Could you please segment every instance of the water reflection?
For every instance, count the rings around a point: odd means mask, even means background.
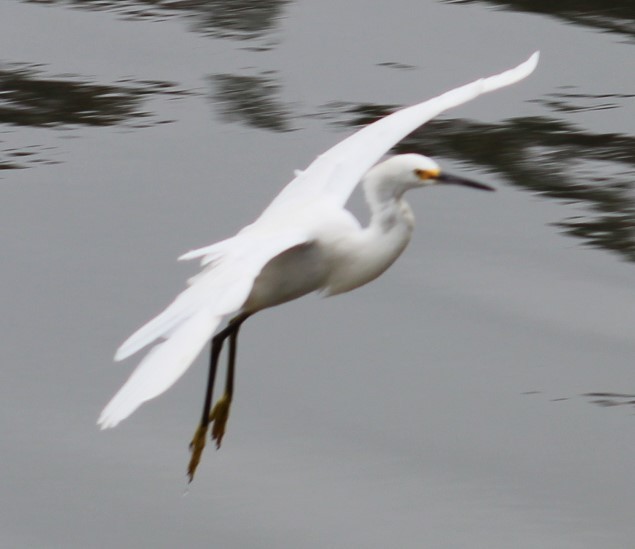
[[[188,93],[176,88],[172,83],[156,81],[140,81],[126,80],[107,85],[85,81],[78,77],[54,77],[46,76],[34,66],[6,65],[0,67],[0,124],[5,126],[2,136],[2,143],[11,142],[15,136],[10,126],[23,126],[37,128],[64,128],[82,126],[106,126],[126,124],[132,127],[142,127],[139,119],[144,119],[146,126],[164,122],[160,120],[153,120],[149,111],[144,109],[144,98],[158,94],[178,97]],[[26,167],[38,163],[51,161],[42,156],[51,147],[41,147],[32,143],[20,146],[12,143],[1,151],[0,169],[13,169]]]
[[[220,74],[210,77],[214,87],[212,98],[214,103],[224,120],[230,122],[241,122],[251,127],[276,131],[290,131],[289,122],[289,110],[276,98],[279,87],[267,72],[266,73],[260,76],[244,76],[228,74]]]
[[[260,38],[274,30],[284,8],[290,0],[117,0],[25,0],[30,3],[68,5],[86,9],[115,11],[129,18],[138,19],[163,20],[173,17],[184,17],[192,20],[194,30],[216,37],[243,39]]]
[[[50,159],[47,155],[54,149],[48,146],[36,145],[31,144],[24,147],[11,147],[0,150],[0,170],[6,170],[21,169],[40,164],[50,165],[59,163],[58,161]],[[5,140],[0,140],[1,144]]]
[[[635,196],[632,191],[635,178],[635,137],[616,133],[607,134],[591,133],[554,117],[542,116],[509,119],[497,124],[489,124],[459,119],[433,120],[404,140],[395,148],[395,152],[416,152],[463,161],[505,176],[510,183],[553,198],[583,205],[588,213],[561,221],[559,225],[566,233],[581,238],[585,243],[615,252],[630,261],[635,261]],[[329,111],[339,111],[338,122],[354,127],[366,124],[395,110],[393,106],[361,104],[332,103],[327,107]],[[558,98],[564,110],[570,108],[562,94]]]
[[[561,2],[553,2],[549,0],[444,0],[445,2],[454,4],[477,3],[485,3],[512,10],[549,15],[554,16],[569,22],[589,26],[608,31],[635,36],[635,3],[631,0],[617,0],[610,2],[602,0],[581,0]]]
[[[174,2],[171,4],[182,4],[184,9],[190,10],[196,19],[195,29],[219,37],[227,37],[243,39],[252,38],[258,38],[274,29],[288,0],[241,0],[237,1],[217,0],[191,1]]]
[[[557,93],[549,94],[546,99],[534,101],[542,104],[551,110],[564,113],[573,113],[612,109],[620,107],[619,100],[635,98],[635,94],[583,94],[568,92],[559,92]]]
[[[573,401],[576,398],[584,398],[591,404],[604,408],[610,408],[627,406],[635,408],[635,394],[611,392],[602,392],[598,391],[581,394],[574,397],[563,396],[563,397],[548,398],[548,401],[556,403]],[[520,394],[526,396],[546,396],[540,391],[526,391]]]
[[[392,61],[390,62],[385,62],[377,63],[377,66],[383,67],[396,70],[403,70],[405,71],[414,70],[417,68],[413,65]]]
[[[145,112],[139,110],[140,97],[147,91],[129,87],[101,85],[66,79],[47,78],[39,76],[33,69],[23,68],[0,69],[0,123],[24,126],[54,126],[66,124],[94,125],[99,126],[115,124],[132,117],[147,116]]]
[[[604,407],[629,406],[635,407],[635,394],[628,394],[605,392],[593,392],[584,394],[581,396],[592,399],[589,402]]]

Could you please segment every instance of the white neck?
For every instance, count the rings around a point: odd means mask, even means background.
[[[372,281],[384,272],[402,253],[409,241],[414,227],[414,216],[411,209],[402,197],[403,191],[396,192],[394,185],[392,189],[383,184],[384,180],[379,174],[375,174],[371,171],[364,180],[365,195],[371,214],[369,225],[355,234],[348,242],[340,244],[341,260],[331,274],[327,290],[328,296],[346,292]]]
[[[365,197],[371,213],[368,229],[386,235],[394,230],[407,233],[406,245],[414,226],[414,216],[410,207],[402,197],[406,189],[386,185],[385,180],[380,176],[376,176],[372,173],[363,181]]]

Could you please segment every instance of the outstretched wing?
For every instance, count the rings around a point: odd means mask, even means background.
[[[162,340],[151,349],[124,385],[103,410],[98,421],[102,428],[114,427],[146,401],[163,393],[186,371],[225,316],[240,310],[249,295],[255,279],[267,262],[287,249],[307,241],[307,235],[283,230],[276,215],[281,209],[298,211],[297,205],[306,205],[314,214],[318,204],[327,202],[332,206],[343,206],[364,174],[388,150],[409,133],[443,111],[466,102],[482,94],[514,83],[528,76],[534,69],[538,60],[537,51],[525,62],[513,69],[494,76],[476,81],[414,106],[400,110],[362,129],[321,155],[282,190],[256,222],[232,238],[187,254],[182,259],[201,257],[206,269],[190,281],[190,285],[161,313],[128,338],[117,351],[116,360],[122,360],[158,339]]]
[[[209,340],[224,317],[240,310],[248,297],[256,278],[264,266],[273,258],[286,250],[307,241],[305,235],[299,232],[283,234],[240,234],[219,244],[216,249],[206,248],[186,254],[185,258],[203,256],[203,263],[211,261],[210,265],[190,281],[190,285],[162,312],[130,336],[117,351],[115,359],[121,361],[157,339],[163,340],[152,348],[137,367],[124,385],[106,406],[98,419],[98,424],[103,428],[113,427],[132,413],[144,402],[161,394],[174,384],[184,373]]]
[[[402,109],[367,126],[339,143],[321,155],[284,188],[263,213],[261,217],[266,217],[296,202],[305,202],[320,198],[329,198],[341,206],[345,204],[363,175],[391,148],[401,140],[420,126],[447,109],[460,105],[485,93],[510,85],[523,79],[533,72],[538,62],[540,52],[535,52],[529,59],[516,67],[502,73],[475,81],[413,106]]]

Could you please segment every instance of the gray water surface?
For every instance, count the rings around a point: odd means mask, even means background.
[[[635,17],[629,2],[579,2],[577,8],[559,10],[547,2],[337,1],[202,2],[98,1],[6,2],[0,8],[0,217],[2,329],[0,403],[0,543],[3,547],[444,548],[627,548],[635,537],[634,296],[635,59],[632,42]],[[183,251],[224,238],[252,220],[299,168],[354,129],[394,109],[517,64],[537,48],[543,52],[540,67],[528,80],[449,112],[406,139],[396,150],[429,153],[455,172],[496,185],[496,194],[434,188],[408,197],[419,220],[414,239],[402,258],[378,281],[334,300],[311,297],[259,314],[242,329],[235,401],[222,450],[207,449],[195,480],[186,493],[187,445],[198,421],[206,376],[204,354],[176,386],[112,431],[99,432],[95,418],[139,360],[111,363],[117,344],[169,302],[197,267],[173,261]],[[354,197],[352,207],[364,217],[362,201]]]

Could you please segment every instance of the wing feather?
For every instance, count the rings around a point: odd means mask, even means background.
[[[199,353],[222,319],[222,317],[213,315],[209,310],[202,309],[182,323],[167,340],[155,346],[144,358],[131,375],[127,381],[106,406],[99,417],[98,422],[102,429],[114,427],[131,414],[143,403],[163,393],[179,379]]]
[[[177,381],[194,360],[225,316],[239,311],[249,296],[255,279],[268,261],[288,249],[311,240],[310,234],[289,229],[289,219],[318,211],[318,204],[339,208],[344,205],[363,175],[395,144],[418,127],[445,110],[466,102],[482,94],[514,83],[528,76],[536,66],[539,57],[537,51],[526,61],[515,68],[491,77],[475,81],[419,104],[398,111],[362,129],[319,156],[306,170],[296,173],[295,179],[288,184],[256,221],[231,238],[184,254],[180,259],[200,258],[205,269],[190,280],[189,285],[166,309],[130,336],[117,351],[114,359],[122,360],[158,339],[164,339],[150,350],[124,385],[103,410],[98,421],[102,428],[113,427],[133,412],[144,402],[161,394]]]
[[[115,360],[120,361],[130,356],[160,337],[168,336],[179,324],[203,308],[210,310],[217,316],[224,316],[238,311],[246,300],[257,276],[266,263],[272,258],[293,246],[306,242],[307,238],[304,233],[292,232],[286,234],[269,235],[257,237],[253,234],[239,235],[233,238],[232,244],[226,246],[225,254],[219,257],[204,270],[190,279],[190,285],[162,312],[136,331],[120,346],[115,355]],[[203,261],[209,256],[202,253]]]
[[[269,260],[290,248],[307,241],[304,233],[290,232],[286,234],[255,235],[250,233],[237,235],[232,245],[227,247],[225,254],[196,276],[189,286],[162,312],[130,336],[117,351],[114,360],[123,360],[159,338],[165,339],[150,350],[124,385],[103,410],[97,423],[103,428],[113,427],[137,409],[142,403],[163,393],[181,377],[213,334],[224,317],[240,310],[250,293],[255,279]]]
[[[337,205],[344,205],[363,176],[388,150],[413,131],[445,110],[458,106],[485,93],[510,85],[523,79],[533,72],[538,62],[540,52],[535,52],[529,59],[514,68],[487,78],[480,79],[413,106],[402,109],[371,124],[345,139],[321,155],[284,188],[263,213],[261,217],[267,217],[297,202],[304,202],[319,197],[323,199],[327,194]]]

